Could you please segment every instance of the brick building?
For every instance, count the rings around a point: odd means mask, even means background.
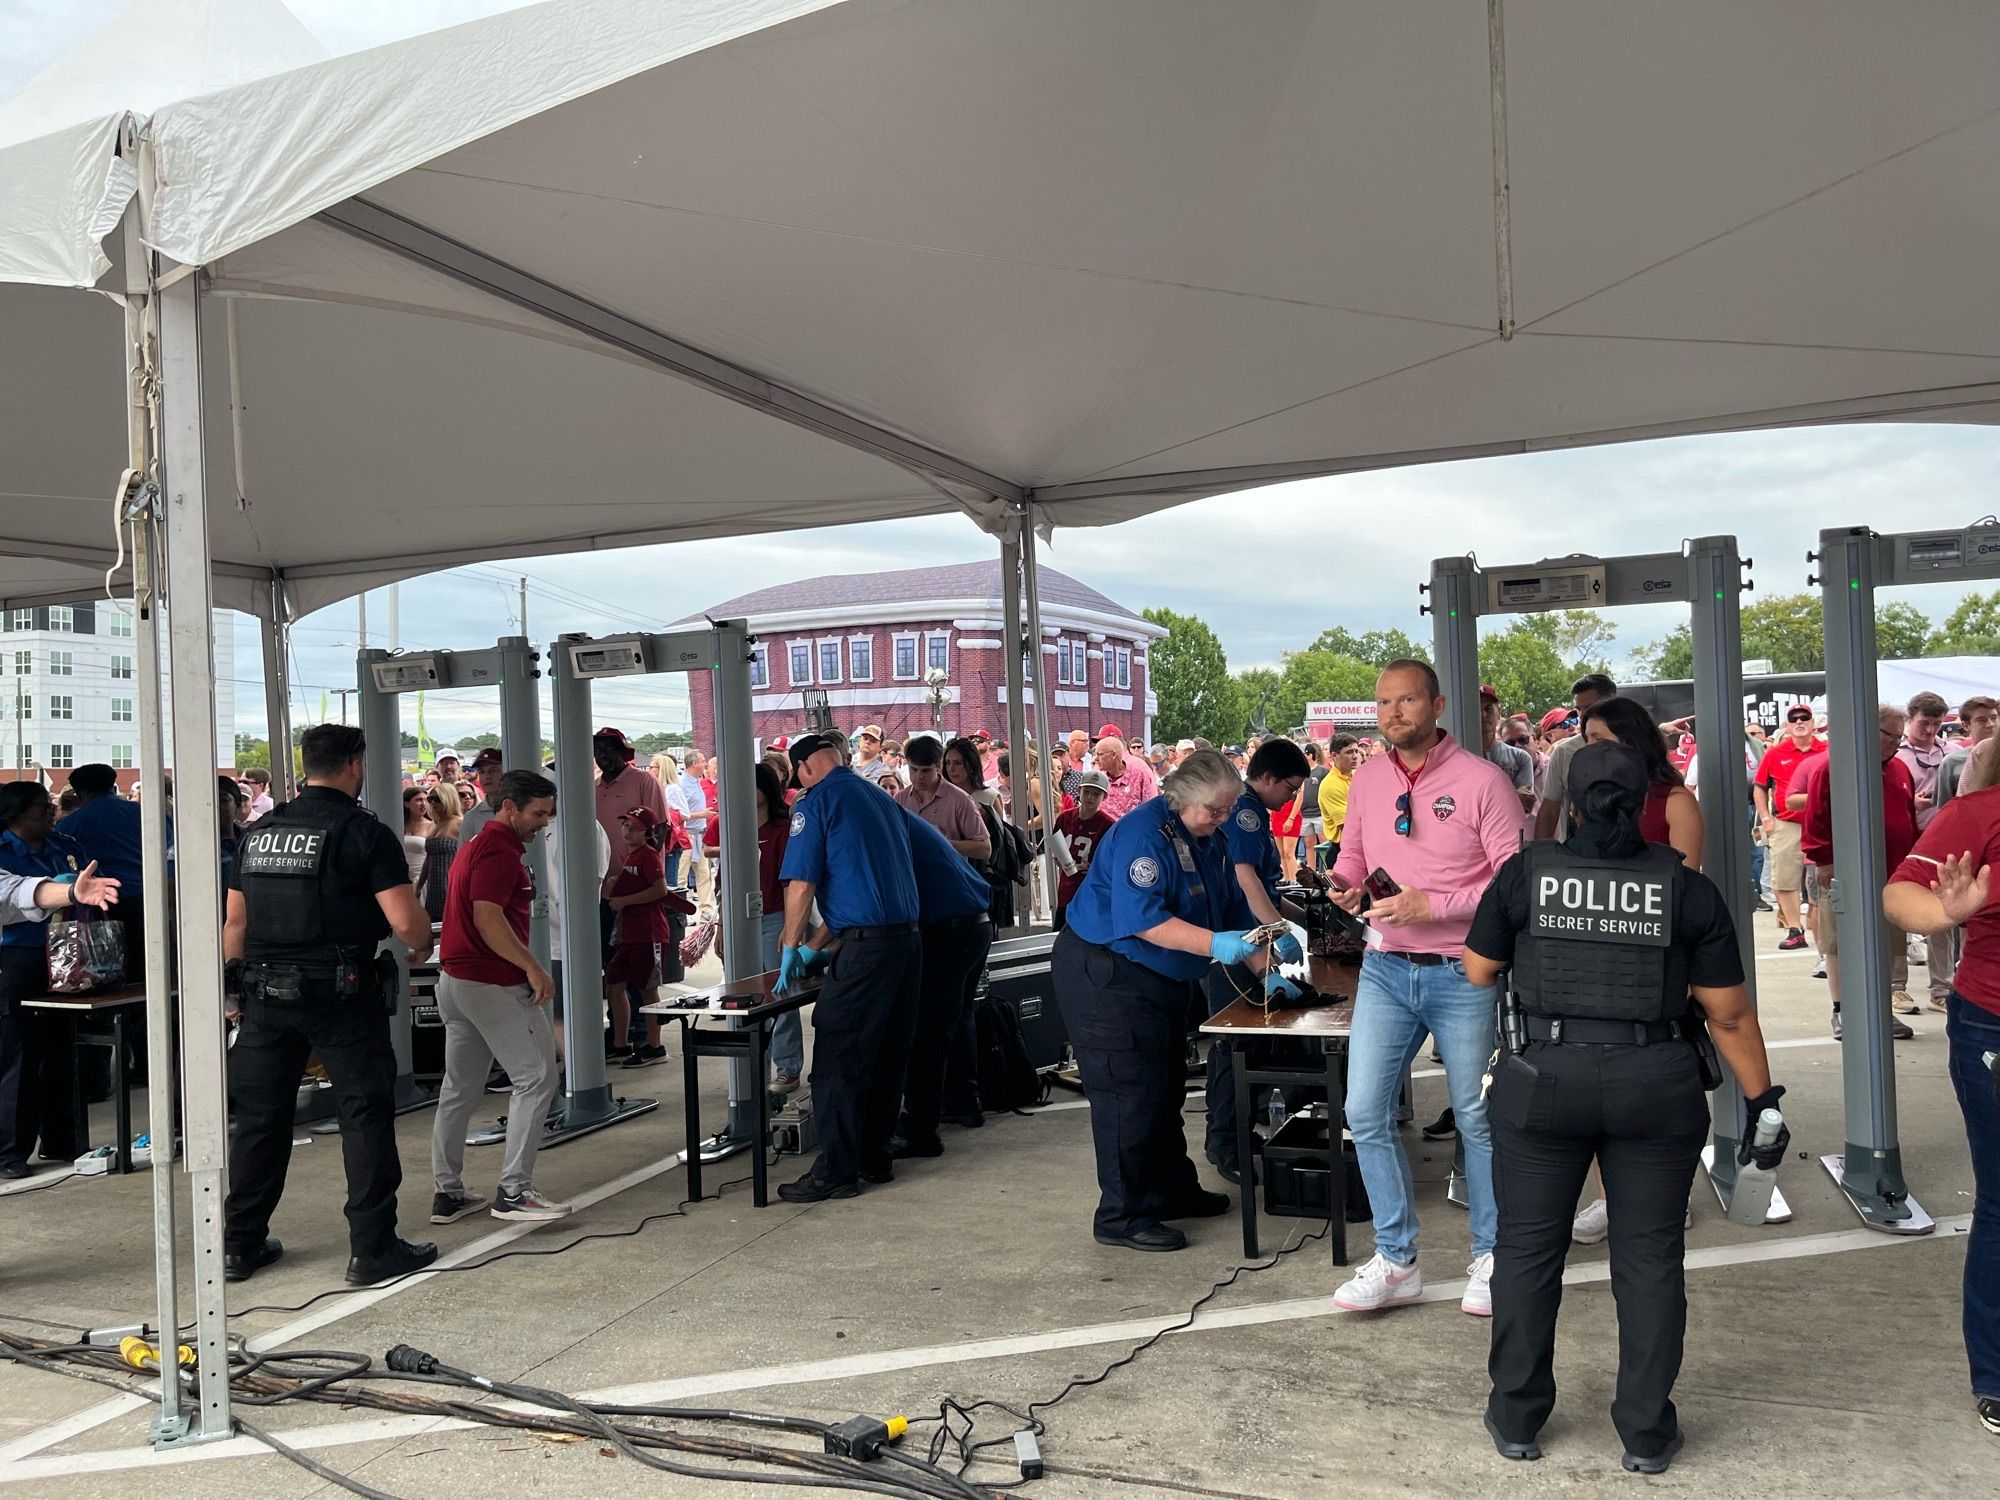
[[[757,643],[752,682],[755,731],[760,743],[799,731],[807,723],[803,695],[809,688],[825,691],[836,724],[849,731],[867,723],[880,723],[890,739],[933,728],[938,716],[947,736],[984,729],[995,739],[1005,738],[1007,719],[999,560],[880,573],[825,576],[769,587],[717,604],[703,613],[709,618],[746,618]],[[1039,586],[1052,733],[1113,723],[1135,739],[1149,739],[1156,701],[1148,689],[1146,651],[1166,631],[1071,577],[1043,566]],[[712,685],[705,673],[689,679],[694,743],[710,750],[715,742]],[[944,674],[933,710],[931,670]]]

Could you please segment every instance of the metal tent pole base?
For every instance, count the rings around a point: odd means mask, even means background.
[[[608,1084],[559,1096],[556,1108],[545,1123],[542,1147],[552,1147],[658,1109],[658,1099],[616,1097]],[[495,1139],[505,1140],[503,1129]]]
[[[1855,1210],[1865,1227],[1889,1234],[1911,1236],[1929,1234],[1935,1230],[1935,1222],[1913,1197],[1905,1195],[1899,1199],[1892,1199],[1882,1193],[1878,1185],[1860,1186],[1847,1178],[1845,1155],[1829,1154],[1821,1157],[1822,1164]],[[1900,1166],[1895,1163],[1895,1173],[1900,1179]]]
[[[1730,1150],[1724,1160],[1728,1170],[1717,1172],[1718,1153],[1716,1143],[1712,1141],[1702,1150],[1701,1161],[1719,1203],[1726,1214],[1733,1196],[1736,1180],[1734,1150]],[[1769,1225],[1789,1222],[1794,1216],[1781,1190],[1774,1186],[1764,1222]]]

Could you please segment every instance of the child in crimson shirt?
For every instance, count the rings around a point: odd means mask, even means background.
[[[607,902],[617,916],[616,943],[604,976],[614,1038],[630,1035],[632,1015],[628,986],[639,991],[641,1005],[658,1000],[657,973],[661,946],[676,943],[670,913],[691,913],[692,905],[667,886],[663,855],[653,842],[661,820],[649,809],[639,806],[619,815],[625,850]],[[646,1017],[645,1042],[633,1047],[622,1065],[640,1068],[663,1060],[669,1055],[661,1042],[662,1024],[658,1017]]]
[[[1063,842],[1074,866],[1074,872],[1062,872],[1058,882],[1053,925],[1059,932],[1066,924],[1066,909],[1087,872],[1092,852],[1112,828],[1114,820],[1101,809],[1109,783],[1101,772],[1087,771],[1079,774],[1075,792],[1076,804],[1058,814],[1054,825],[1055,837]]]

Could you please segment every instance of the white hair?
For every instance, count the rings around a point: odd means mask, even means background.
[[[1242,777],[1223,753],[1213,749],[1202,749],[1191,753],[1160,780],[1161,792],[1171,807],[1177,810],[1196,803],[1213,804],[1225,798],[1233,802],[1241,793],[1243,786]]]

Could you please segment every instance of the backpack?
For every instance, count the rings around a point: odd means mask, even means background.
[[[974,1013],[980,1101],[987,1111],[1020,1111],[1042,1103],[1049,1087],[1032,1064],[1022,1033],[1018,1009],[1012,1002],[987,995],[977,1001]]]

